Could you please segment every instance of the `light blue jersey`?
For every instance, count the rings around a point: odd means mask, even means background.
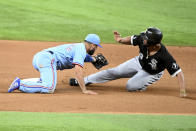
[[[57,81],[57,70],[69,69],[74,67],[75,64],[80,65],[82,68],[84,65],[85,57],[90,58],[90,57],[86,52],[85,44],[83,43],[76,43],[74,44],[67,44],[61,45],[43,50],[43,51],[36,53],[33,59],[33,64],[34,68],[40,72],[40,78],[34,79],[25,79],[21,80],[19,90],[20,90],[27,93],[41,92],[42,93],[53,93],[56,87]],[[88,60],[89,61],[92,59]]]
[[[100,44],[100,39],[98,35],[94,34],[88,34],[85,39],[83,43],[65,44],[45,49],[39,52],[34,55],[32,63],[34,68],[38,71],[40,72],[40,76],[37,78],[20,79],[17,77],[12,83],[8,89],[9,93],[17,89],[18,89],[23,92],[30,93],[40,92],[41,93],[53,93],[56,87],[57,83],[57,70],[70,69],[75,67],[75,65],[78,65],[83,68],[84,64],[84,62],[94,62],[94,58],[90,55],[93,54],[97,46],[102,47]],[[86,44],[93,44],[93,46],[88,46],[88,52],[86,49]]]
[[[66,44],[50,48],[49,48],[43,51],[51,51],[53,52],[55,56],[55,60],[57,63],[57,70],[69,69],[74,67],[75,64],[80,65],[82,67],[84,66],[84,62],[86,55],[87,55],[86,50],[84,43],[78,43],[74,44]]]

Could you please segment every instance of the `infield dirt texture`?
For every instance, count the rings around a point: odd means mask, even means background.
[[[84,95],[78,87],[71,87],[68,82],[69,78],[74,77],[74,72],[71,70],[58,71],[58,83],[54,94],[38,94],[40,93],[32,94],[22,93],[17,91],[10,94],[6,92],[10,84],[16,76],[23,78],[28,78],[39,77],[39,73],[32,67],[32,59],[34,54],[46,48],[58,45],[64,43],[50,42],[37,42],[11,41],[1,40],[0,57],[1,64],[0,65],[0,88],[0,111],[13,111],[36,112],[70,112],[107,113],[158,113],[165,114],[163,113],[174,114],[196,114],[196,90],[195,86],[196,84],[195,80],[196,76],[196,60],[195,62],[196,51],[196,47],[175,47],[167,46],[170,53],[174,56],[184,73],[187,88],[188,98],[179,98],[179,86],[176,78],[172,78],[166,70],[162,79],[155,84],[151,86],[144,92],[127,92],[125,87],[127,79],[122,79],[100,84],[96,84],[86,87],[99,93],[99,95]],[[103,68],[102,70],[109,68],[114,67],[131,58],[138,55],[138,47],[123,45],[103,44],[104,48],[96,50],[96,53],[100,52],[104,54],[109,61],[109,65]],[[85,66],[85,76],[98,71],[88,62]]]

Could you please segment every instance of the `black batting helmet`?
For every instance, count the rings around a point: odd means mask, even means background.
[[[149,27],[148,29],[147,27],[145,34],[147,38],[147,44],[150,45],[155,45],[161,42],[163,35],[161,31],[160,30],[160,29],[153,27]]]

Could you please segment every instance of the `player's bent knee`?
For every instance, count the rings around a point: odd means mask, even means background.
[[[134,91],[142,91],[146,90],[146,87],[141,87],[140,85],[131,83],[127,83],[126,87],[127,91],[131,91],[129,92]]]
[[[44,83],[46,84],[42,83],[46,86],[43,86],[46,88],[42,88],[41,93],[50,93],[48,94],[54,93],[55,87],[55,85],[48,83],[49,84]]]
[[[137,89],[138,88],[132,85],[128,84],[126,86],[127,91],[136,91]]]
[[[50,94],[54,93],[54,89],[42,89],[41,92],[42,93]]]
[[[24,87],[20,87],[19,90],[26,93],[34,93],[34,90],[33,92],[31,88]]]

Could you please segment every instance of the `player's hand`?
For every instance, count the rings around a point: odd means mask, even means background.
[[[92,95],[96,95],[99,94],[95,92],[90,90],[84,90],[83,93],[86,94]]]
[[[120,42],[121,38],[121,36],[119,32],[115,31],[114,32],[114,39],[118,42]]]
[[[180,93],[180,97],[183,98],[187,97],[187,95],[185,91],[181,91]]]

